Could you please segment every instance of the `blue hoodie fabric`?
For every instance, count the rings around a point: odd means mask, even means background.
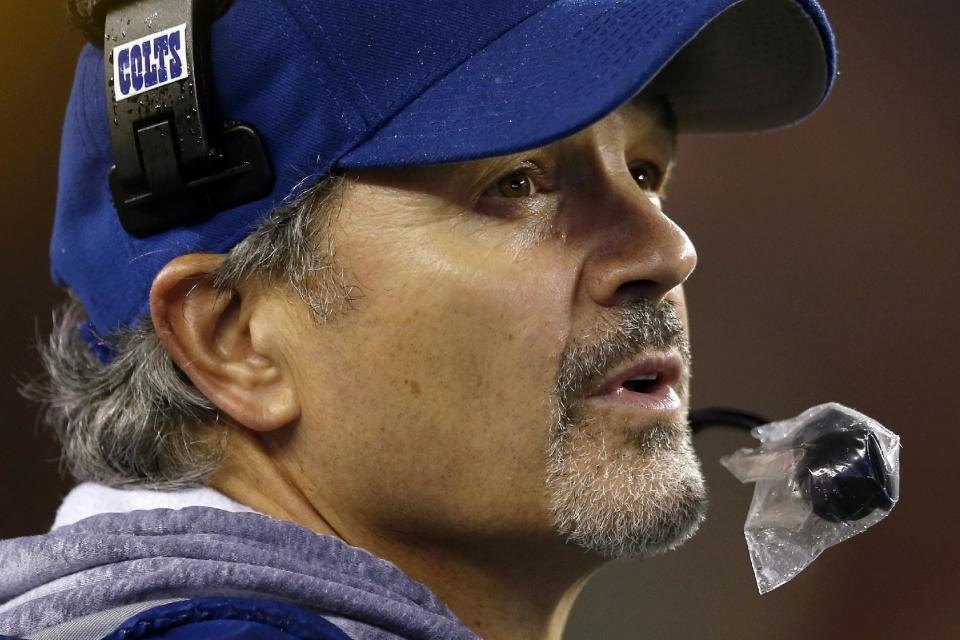
[[[128,620],[128,631],[114,637],[213,638],[298,638],[371,640],[422,639],[478,640],[427,587],[412,580],[392,563],[334,537],[318,534],[294,523],[277,520],[255,512],[232,512],[205,506],[192,506],[180,509],[156,509],[94,515],[41,535],[0,541],[0,635],[47,640],[88,637],[98,639]],[[157,629],[153,636],[143,630],[172,620],[192,623],[175,630]],[[282,632],[266,630],[271,619],[289,623]],[[209,620],[218,616],[235,620],[219,627]],[[136,621],[137,615],[151,617],[151,622]]]

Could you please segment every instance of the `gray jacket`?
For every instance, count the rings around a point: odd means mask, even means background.
[[[478,640],[426,586],[412,580],[395,565],[331,536],[320,535],[294,523],[277,520],[255,512],[233,512],[207,506],[192,506],[178,509],[156,509],[98,514],[56,528],[48,534],[0,541],[0,634],[47,640],[66,638],[99,638],[135,614],[158,605],[182,600],[214,596],[257,598],[284,601],[321,614],[355,640],[380,639],[425,639]]]

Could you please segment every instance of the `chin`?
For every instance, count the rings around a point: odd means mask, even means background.
[[[707,493],[699,461],[692,447],[686,423],[662,422],[638,431],[625,431],[623,437],[615,438],[605,429],[597,429],[587,420],[568,429],[555,429],[548,450],[548,466],[546,484],[555,531],[567,541],[590,554],[606,558],[649,557],[675,549],[693,536],[703,522],[707,506]]]

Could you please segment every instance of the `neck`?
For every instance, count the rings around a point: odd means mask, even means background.
[[[588,578],[601,562],[572,550],[555,548],[552,554],[542,540],[521,540],[436,542],[379,536],[366,547],[398,564],[412,578],[429,586],[463,623],[485,640],[560,640],[573,604]]]
[[[267,450],[257,437],[242,429],[234,432],[225,462],[209,484],[225,495],[266,515],[298,523],[318,533],[334,536],[392,562],[413,579],[428,586],[464,624],[485,640],[560,640],[574,602],[588,579],[604,562],[562,542],[556,537],[518,536],[512,539],[480,540],[439,540],[419,538],[392,531],[370,530],[335,513],[301,488],[293,475],[284,472],[283,461]]]

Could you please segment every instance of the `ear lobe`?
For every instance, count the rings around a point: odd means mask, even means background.
[[[282,352],[274,346],[280,343],[264,333],[264,327],[259,327],[256,346],[251,337],[251,323],[263,306],[272,302],[256,290],[221,292],[213,288],[211,275],[222,262],[224,256],[209,254],[190,254],[176,258],[165,266],[154,280],[150,296],[152,320],[160,340],[177,365],[199,390],[220,409],[241,425],[257,431],[268,431],[282,427],[299,419],[300,407],[292,377],[286,368]],[[273,323],[264,323],[271,332]]]

